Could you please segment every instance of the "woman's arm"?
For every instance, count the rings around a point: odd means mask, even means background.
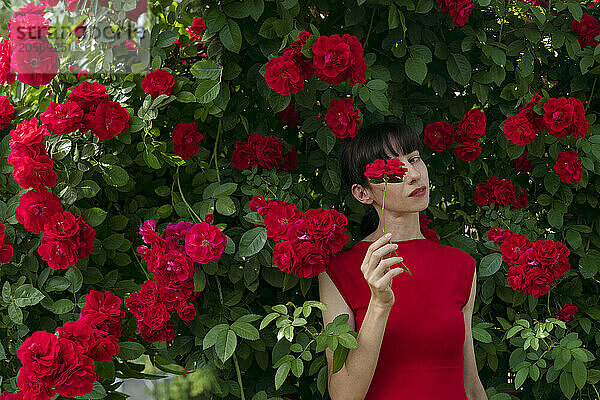
[[[357,338],[359,347],[355,349],[350,349],[343,367],[336,374],[331,374],[333,362],[333,352],[326,348],[326,356],[329,370],[328,377],[328,391],[332,400],[363,400],[368,391],[377,365],[384,333],[391,307],[380,305],[371,299]],[[352,311],[345,301],[329,276],[324,272],[319,275],[320,300],[327,305],[328,312],[323,312],[323,322],[325,326],[332,321],[337,315],[346,313],[350,315],[349,323],[354,330],[355,325]]]
[[[488,400],[488,398],[479,377],[477,368],[472,335],[472,316],[476,292],[476,273],[475,271],[473,278],[469,300],[468,301],[462,310],[463,312],[465,327],[465,340],[463,348],[464,360],[464,366],[463,371],[465,392],[468,400]]]

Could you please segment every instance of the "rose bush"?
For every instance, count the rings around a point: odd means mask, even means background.
[[[68,396],[123,399],[115,379],[150,378],[139,358],[145,354],[159,370],[184,375],[196,369],[215,372],[213,396],[245,399],[312,398],[326,396],[327,370],[324,349],[334,349],[334,371],[340,370],[348,351],[358,345],[344,314],[323,328],[315,276],[326,270],[329,257],[361,239],[358,227],[365,210],[340,183],[336,150],[364,124],[397,118],[423,136],[431,183],[430,207],[421,216],[421,229],[428,238],[463,249],[478,259],[477,288],[472,330],[479,373],[490,400],[596,398],[600,376],[598,280],[600,261],[600,223],[596,210],[600,196],[599,31],[600,2],[554,1],[316,1],[172,2],[160,0],[143,5],[116,1],[66,3],[49,0],[24,6],[12,15],[2,14],[0,53],[0,313],[0,398]],[[143,14],[150,20],[141,39],[120,36],[99,46],[85,34],[107,22],[120,28]],[[61,24],[51,24],[44,11],[65,12]],[[380,176],[397,162],[391,160],[371,170]],[[19,51],[36,45],[40,52]]]

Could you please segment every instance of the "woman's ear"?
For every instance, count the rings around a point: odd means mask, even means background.
[[[371,204],[373,203],[373,199],[371,195],[371,192],[367,189],[358,184],[353,184],[351,191],[354,197],[360,202],[364,204]]]

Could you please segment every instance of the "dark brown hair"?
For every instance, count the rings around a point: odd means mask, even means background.
[[[368,179],[363,175],[367,165],[377,159],[388,159],[388,153],[399,157],[396,147],[405,155],[417,150],[422,153],[423,144],[421,139],[412,128],[398,121],[385,121],[362,126],[354,138],[344,140],[339,147],[338,160],[342,190],[351,190],[353,184],[359,184],[366,188],[370,186]],[[378,216],[374,206],[368,206],[360,226],[360,234],[365,236],[374,231],[378,225]]]

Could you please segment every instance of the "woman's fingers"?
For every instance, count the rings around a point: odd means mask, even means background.
[[[380,279],[385,273],[391,269],[391,267],[403,261],[403,257],[391,257],[380,261],[379,265],[373,270],[373,274],[374,280]],[[398,267],[402,267],[402,265],[398,265]]]
[[[362,272],[366,276],[370,275],[385,255],[390,253],[397,248],[397,244],[383,244],[369,255],[371,256],[366,256],[361,267]]]
[[[392,279],[405,271],[403,267],[396,267],[398,268],[393,268],[383,275],[383,277],[376,281],[374,285],[374,287],[380,290],[384,290],[386,287],[391,286]]]

